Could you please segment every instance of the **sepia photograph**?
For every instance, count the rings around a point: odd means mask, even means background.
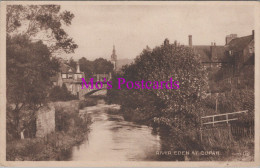
[[[80,166],[188,166],[197,166],[193,163],[211,166],[206,163],[217,163],[226,166],[234,164],[239,165],[259,165],[259,111],[256,107],[259,87],[256,82],[259,75],[259,58],[255,57],[255,53],[259,55],[259,2],[119,2],[86,2],[82,1],[70,2],[33,2],[27,1],[21,2],[1,1],[1,75],[1,146],[1,166],[17,166],[47,163],[52,163],[62,166],[71,166],[75,163]]]

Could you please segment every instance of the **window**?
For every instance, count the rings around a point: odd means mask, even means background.
[[[67,78],[67,74],[62,74],[62,78],[65,79],[63,78]]]
[[[73,78],[73,74],[68,74],[68,78]]]
[[[231,49],[229,52],[229,55],[233,55],[233,51]]]
[[[254,47],[250,46],[249,49],[249,53],[251,53],[251,55],[254,51]]]

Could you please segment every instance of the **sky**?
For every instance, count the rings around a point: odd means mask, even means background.
[[[82,57],[86,57],[89,61],[101,57],[109,60],[112,53],[113,45],[115,45],[118,59],[133,59],[140,54],[147,45],[151,48],[162,44],[165,38],[169,39],[172,44],[176,40],[181,44],[188,45],[188,35],[192,35],[193,45],[210,45],[212,41],[219,45],[225,45],[225,36],[229,34],[237,34],[239,37],[251,34],[254,27],[254,10],[253,6],[247,5],[213,5],[209,6],[203,5],[159,5],[85,5],[81,4],[79,5],[62,5],[60,9],[71,11],[75,16],[70,27],[63,27],[79,46],[73,54],[63,54],[62,57],[67,58],[73,57],[76,60]]]

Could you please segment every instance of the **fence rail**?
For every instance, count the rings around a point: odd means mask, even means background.
[[[213,126],[217,123],[227,123],[227,125],[230,121],[234,121],[239,119],[237,118],[232,118],[231,116],[235,114],[239,114],[246,113],[249,111],[247,110],[243,110],[245,111],[240,111],[236,112],[228,113],[213,115],[212,115],[201,117],[201,122],[202,126],[204,125],[208,125],[212,124]],[[212,118],[212,121],[208,122],[205,122],[202,120],[207,118]],[[216,117],[222,117],[220,116],[225,116],[225,119],[217,120],[216,121]]]

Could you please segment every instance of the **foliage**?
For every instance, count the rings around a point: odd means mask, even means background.
[[[98,98],[92,97],[88,97],[87,99],[86,97],[84,101],[80,101],[79,105],[79,109],[82,109],[89,106],[93,106],[97,105],[98,101]]]
[[[82,109],[86,107],[93,106],[97,105],[100,100],[106,99],[106,97],[102,95],[85,95],[84,100],[80,101],[79,104],[79,109]]]
[[[238,111],[248,110],[248,113],[241,116],[240,117],[239,124],[241,125],[245,125],[249,126],[249,125],[253,126],[254,124],[254,112],[255,114],[254,105],[254,89],[233,89],[232,92],[230,92],[224,95],[220,95],[219,98],[219,108],[221,113],[233,112]]]
[[[125,87],[121,90],[115,89],[109,90],[108,96],[112,99],[117,97],[117,99],[123,108],[132,109],[129,111],[138,111],[138,113],[145,114],[144,120],[152,119],[159,124],[161,124],[182,129],[196,126],[198,123],[198,119],[200,115],[198,109],[201,105],[201,98],[202,92],[207,85],[205,81],[206,75],[200,62],[191,48],[165,42],[164,44],[151,50],[146,49],[138,56],[133,64],[124,67],[121,76],[127,80],[125,81],[169,81],[172,76],[173,81],[179,81],[180,88],[176,90],[174,89],[150,89],[132,89],[130,90]],[[113,83],[117,82],[115,77]]]
[[[62,27],[63,25],[67,26],[71,25],[71,22],[75,15],[68,11],[60,12],[60,5],[8,5],[7,8],[6,22],[6,26],[7,34],[10,35],[24,34],[33,39],[37,40],[39,38],[43,40],[48,44],[48,47],[51,52],[62,50],[68,53],[74,52],[74,51],[78,46],[74,43],[73,39],[68,36],[68,35]]]
[[[83,58],[79,59],[80,70],[85,73],[85,77],[88,78],[92,76],[94,72],[94,66],[93,61],[90,61],[85,58],[86,57],[81,57]]]
[[[107,74],[113,71],[113,65],[110,61],[106,61],[108,60],[102,58],[98,58],[93,61],[90,61],[85,58],[85,57],[81,57],[83,58],[79,59],[80,70],[85,73],[86,78],[89,78],[93,76],[93,74]],[[68,63],[68,65],[76,69],[76,66],[77,62],[71,58]]]
[[[37,109],[45,103],[49,90],[51,86],[50,77],[55,74],[58,70],[59,66],[57,60],[53,58],[52,60],[50,57],[50,53],[46,45],[39,41],[33,44],[26,35],[21,35],[19,36],[15,36],[13,37],[7,36],[7,101],[7,105],[9,110],[7,110],[7,124],[14,128],[18,137],[20,132],[20,131],[24,129],[34,118],[34,114]],[[20,120],[25,117],[29,119],[21,126]],[[23,112],[22,114],[23,109],[28,109]]]
[[[99,59],[95,59],[93,62],[93,72],[97,74],[108,73],[113,71],[113,64],[109,61],[105,60],[107,59],[101,58],[97,58]]]
[[[70,58],[69,62],[68,60],[68,65],[73,68],[76,69],[77,67],[77,63],[74,59]]]
[[[74,15],[68,11],[60,12],[60,5],[8,5],[7,8],[6,22],[7,40],[7,113],[7,130],[13,130],[13,132],[6,133],[12,137],[18,138],[19,134],[33,125],[35,118],[35,113],[40,106],[45,102],[48,95],[48,92],[51,87],[50,77],[57,73],[59,66],[58,62],[55,57],[50,58],[55,51],[64,51],[68,53],[73,52],[78,47],[77,46],[64,30],[63,25],[67,26],[70,25]]]
[[[6,157],[8,161],[21,160],[29,161],[56,160],[67,160],[66,156],[63,156],[64,153],[70,153],[72,147],[82,142],[86,138],[86,134],[89,130],[89,126],[91,123],[91,119],[88,117],[83,118],[73,111],[72,113],[64,112],[66,111],[61,108],[56,110],[56,115],[55,119],[56,125],[56,131],[53,133],[48,135],[44,138],[34,138],[30,139],[18,140],[7,142],[7,146],[6,151],[7,149]]]
[[[77,99],[77,96],[74,95],[69,92],[65,84],[63,84],[62,86],[63,87],[55,86],[50,90],[50,94],[49,97],[51,101],[67,101]]]

